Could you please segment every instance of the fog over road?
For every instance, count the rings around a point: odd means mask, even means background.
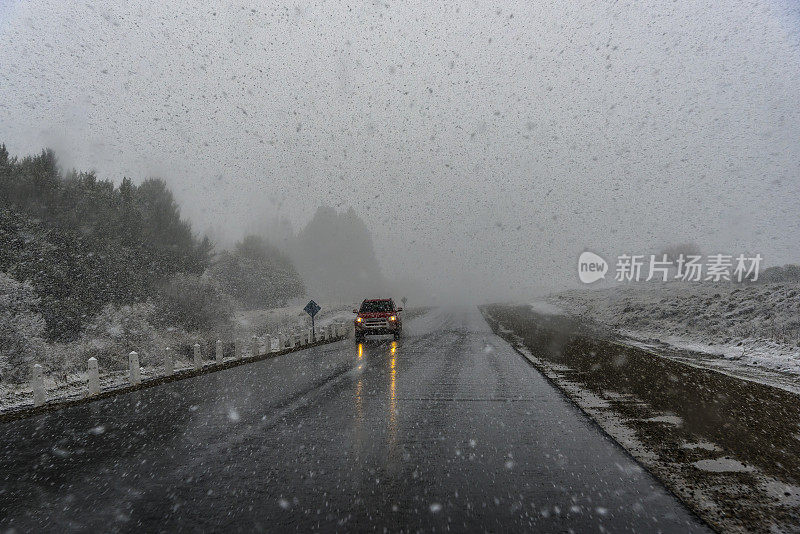
[[[359,345],[347,340],[10,423],[0,424],[0,527],[23,531],[122,530],[212,530],[216,531],[357,530],[493,530],[595,531],[603,527],[613,531],[670,532],[707,531],[682,505],[489,328],[475,307],[453,310],[435,310],[406,324],[401,341],[370,340]]]

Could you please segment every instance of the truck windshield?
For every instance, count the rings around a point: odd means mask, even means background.
[[[364,313],[389,312],[392,311],[392,305],[391,301],[364,301],[361,306],[360,312]]]

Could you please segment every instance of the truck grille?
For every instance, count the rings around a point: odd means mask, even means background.
[[[364,320],[364,326],[371,328],[384,328],[388,326],[388,321],[384,318],[375,318],[369,319],[369,318]]]

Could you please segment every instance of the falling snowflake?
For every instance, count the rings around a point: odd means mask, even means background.
[[[240,416],[238,412],[235,408],[231,408],[228,412],[228,418],[231,422],[235,423],[239,422],[240,418]]]

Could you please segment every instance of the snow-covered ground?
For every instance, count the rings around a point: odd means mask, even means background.
[[[538,301],[531,302],[529,305],[534,312],[545,315],[562,315],[566,313],[562,308],[551,303],[546,301],[536,300]]]
[[[234,313],[234,337],[248,346],[253,335],[260,337],[261,352],[277,348],[274,337],[279,333],[297,332],[310,327],[311,323],[310,317],[303,310],[304,304],[279,308],[239,311]],[[62,375],[55,373],[44,373],[44,384],[48,400],[66,401],[85,397],[87,393],[87,376],[85,370]],[[32,406],[33,399],[31,383],[20,384],[4,383],[0,385],[0,413]],[[351,303],[328,303],[320,302],[322,308],[315,318],[316,327],[323,327],[333,323],[350,324],[354,315],[351,310],[358,305]],[[109,391],[123,388],[129,385],[127,370],[108,370],[101,364],[100,371],[101,391]],[[154,378],[164,372],[160,359],[156,359],[152,365],[150,360],[142,360],[141,371],[143,379]],[[181,356],[180,352],[176,351],[175,371],[180,371],[193,368],[192,362]],[[214,362],[210,354],[203,354],[204,365],[210,365]]]
[[[707,284],[664,283],[660,284],[644,284],[593,290],[573,290],[549,296],[546,302],[563,310],[566,314],[584,317],[611,328],[646,347],[659,349],[669,347],[682,351],[705,355],[729,368],[748,367],[800,376],[800,283]]]
[[[303,309],[305,302],[301,305],[293,305],[277,308],[239,311],[234,314],[235,327],[237,335],[247,338],[253,335],[274,334],[311,326],[311,319]],[[336,322],[350,322],[354,316],[351,310],[359,305],[352,302],[326,302],[322,301],[318,303],[321,309],[315,318],[315,324],[321,326]]]

